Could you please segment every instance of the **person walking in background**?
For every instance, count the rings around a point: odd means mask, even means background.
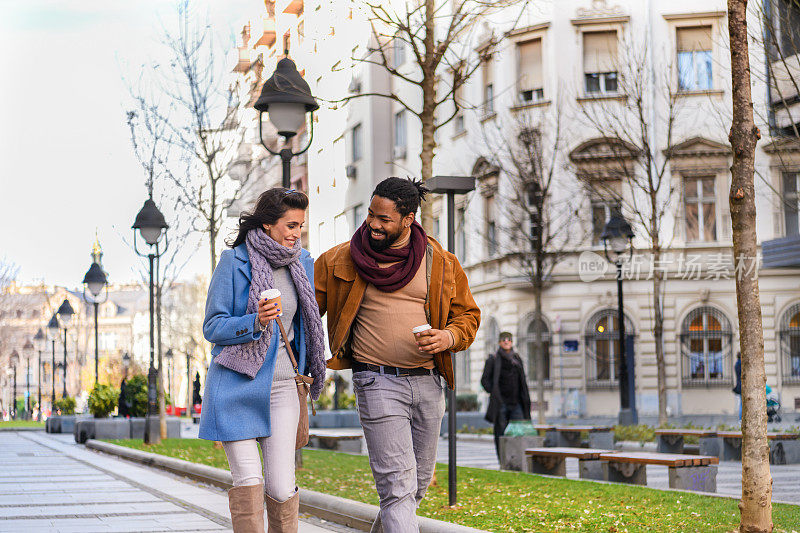
[[[480,322],[480,312],[471,294],[466,276],[455,256],[448,252],[415,221],[415,214],[427,191],[420,181],[391,177],[379,183],[373,193],[366,220],[348,243],[337,246],[321,255],[315,265],[315,288],[320,311],[327,314],[330,347],[333,355],[327,365],[332,369],[353,368],[352,381],[373,475],[380,500],[380,512],[372,527],[372,532],[401,533],[419,532],[416,510],[432,479],[441,424],[445,406],[444,386],[454,387],[451,352],[465,350],[473,341]]]
[[[276,187],[261,194],[252,213],[243,213],[239,220],[238,234],[228,250],[223,251],[210,283],[203,326],[204,337],[214,345],[211,352],[213,358],[206,377],[199,433],[201,439],[221,441],[229,463],[233,484],[228,494],[234,533],[264,533],[264,499],[271,533],[296,533],[298,529],[299,496],[295,482],[294,457],[300,408],[293,364],[279,329],[278,319],[285,330],[301,374],[311,375],[314,381],[310,391],[313,400],[318,398],[325,380],[324,332],[313,290],[313,259],[301,246],[300,237],[308,201],[304,193]],[[280,289],[280,306],[259,297],[265,289]]]
[[[485,418],[488,422],[493,423],[495,448],[499,461],[500,457],[499,446],[499,437],[503,435],[510,420],[530,419],[531,402],[524,369],[521,358],[513,349],[513,335],[509,332],[502,332],[499,336],[499,347],[496,353],[489,356],[486,361],[481,379],[481,385],[490,395],[489,402]]]
[[[741,353],[737,352],[737,358],[734,367],[735,381],[735,385],[732,390],[735,395],[737,400],[739,421],[742,419],[742,412],[741,389]]]

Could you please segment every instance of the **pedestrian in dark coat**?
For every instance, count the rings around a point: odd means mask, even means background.
[[[129,405],[127,399],[127,387],[126,380],[127,379],[123,378],[120,388],[120,392],[118,400],[118,412],[120,417],[129,417]]]
[[[499,460],[499,437],[503,435],[510,420],[531,419],[530,411],[531,405],[526,376],[521,358],[513,349],[513,335],[508,332],[502,332],[499,337],[499,348],[496,353],[488,357],[485,364],[481,380],[481,385],[490,395],[489,403],[485,417],[486,420],[494,424],[494,438],[496,450]]]

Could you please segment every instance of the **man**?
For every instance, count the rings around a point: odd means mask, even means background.
[[[420,182],[393,177],[380,182],[374,191],[366,220],[350,241],[326,252],[315,262],[315,290],[321,313],[326,314],[332,359],[327,364],[332,369],[352,368],[354,390],[381,509],[371,531],[391,533],[418,532],[416,510],[432,478],[441,423],[445,408],[444,386],[454,387],[451,352],[463,351],[472,343],[480,321],[480,312],[472,297],[465,274],[455,256],[447,252],[415,222],[415,214],[427,191]],[[432,329],[412,335],[412,328],[428,324]]]
[[[517,353],[513,351],[513,335],[509,332],[502,332],[499,336],[499,348],[495,354],[489,356],[486,360],[481,380],[482,387],[490,394],[490,398],[485,419],[494,425],[494,439],[497,456],[500,461],[499,444],[499,437],[503,435],[510,420],[530,419],[530,398],[522,360]]]

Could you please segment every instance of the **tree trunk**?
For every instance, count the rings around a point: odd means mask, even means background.
[[[435,23],[436,9],[434,0],[425,0],[425,37],[424,41],[425,51],[424,63],[422,67],[422,79],[421,83],[422,95],[422,111],[420,115],[422,143],[420,156],[421,164],[421,179],[425,181],[433,176],[433,162],[435,147],[435,140],[434,136],[435,128],[436,74],[433,59],[435,52]],[[427,234],[433,235],[434,226],[433,215],[433,202],[424,202],[421,207],[422,225]]]
[[[536,372],[537,388],[537,420],[539,424],[545,424],[544,384],[544,344],[542,338],[542,326],[541,322],[542,312],[542,280],[540,259],[537,257],[537,268],[534,293],[535,303],[535,315],[534,319],[535,329]],[[541,257],[541,252],[536,255]]]
[[[754,124],[747,35],[747,0],[728,0],[733,110],[730,140],[733,151],[732,179],[729,200],[731,213],[741,357],[743,414],[742,419],[742,497],[740,503],[740,533],[769,532],[773,530],[771,515],[772,479],[769,466],[769,448],[767,438],[767,423],[762,321],[759,292],[756,273],[758,251],[755,227],[756,218],[754,182],[754,164],[756,143],[760,135]]]
[[[658,268],[653,268],[653,296],[654,318],[653,331],[656,355],[657,377],[658,411],[658,424],[662,427],[667,424],[667,400],[666,369],[663,346],[663,319],[661,294],[664,281],[663,274]],[[654,267],[658,266],[661,256],[661,250],[659,245],[653,245],[653,255]],[[657,237],[654,243],[658,242]]]

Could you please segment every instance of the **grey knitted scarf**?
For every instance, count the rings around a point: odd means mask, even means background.
[[[325,381],[324,334],[318,306],[315,297],[315,292],[299,259],[302,251],[299,239],[291,249],[276,242],[261,229],[254,229],[249,231],[246,237],[246,244],[251,266],[251,280],[247,308],[247,313],[257,313],[259,296],[262,291],[274,287],[273,268],[288,266],[298,297],[303,319],[306,348],[306,365],[314,381],[310,389],[311,399],[318,399]],[[234,345],[225,346],[215,360],[221,365],[254,378],[265,361],[273,330],[271,322],[258,340]]]

